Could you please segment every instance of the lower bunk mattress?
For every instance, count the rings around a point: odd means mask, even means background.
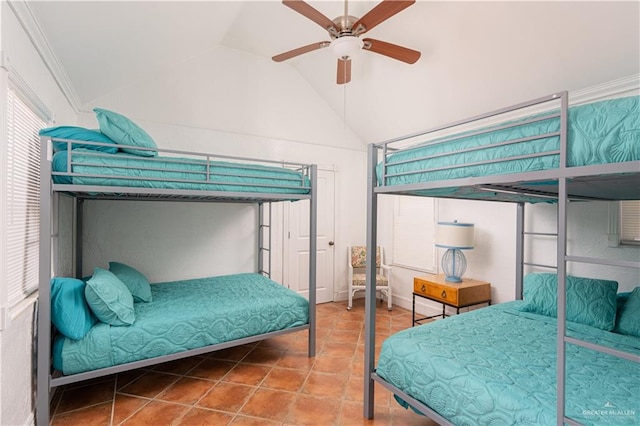
[[[424,404],[456,425],[556,425],[556,319],[520,311],[521,300],[484,308],[402,331],[390,337],[383,343],[376,372],[383,379]],[[568,344],[566,351],[566,415],[584,425],[598,424],[631,425],[640,423],[640,364],[574,345]],[[569,336],[616,348],[640,357],[640,338],[616,334],[580,324],[567,322],[567,332]],[[407,406],[400,398],[395,397],[402,405]]]
[[[259,274],[238,274],[225,276],[152,284],[152,303],[135,303],[135,322],[129,326],[112,326],[99,322],[94,325],[83,339],[77,341],[58,335],[54,341],[53,354],[54,367],[65,375],[74,374],[175,353],[308,324],[309,313],[308,302],[304,297]]]

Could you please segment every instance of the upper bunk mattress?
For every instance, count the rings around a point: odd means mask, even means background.
[[[75,341],[60,335],[56,337],[53,351],[54,367],[67,375],[185,351],[211,345],[308,324],[308,301],[297,293],[259,274],[240,274],[234,275],[152,284],[152,303],[134,303],[135,321],[131,326],[112,326],[99,322],[94,325],[83,339]]]
[[[72,175],[53,174],[54,183],[63,184],[124,187],[239,192],[290,194],[309,194],[309,179],[300,172],[285,168],[255,164],[246,164],[231,162],[211,161],[207,164],[205,160],[173,157],[141,157],[122,152],[110,154],[82,148],[72,150],[71,161]],[[64,150],[53,154],[52,171],[66,173],[68,164],[68,151]]]
[[[522,312],[517,308],[524,302],[515,301],[476,310],[402,331],[390,337],[383,343],[377,368],[378,375],[457,425],[485,424],[498,425],[526,424],[531,425],[556,425],[556,319],[531,313]],[[640,364],[574,345],[567,345],[566,360],[566,415],[582,424],[638,424],[640,417]],[[572,337],[598,343],[640,356],[640,338],[616,334],[580,324],[567,322],[567,334]]]
[[[390,154],[387,161],[386,182],[382,182],[382,162],[377,165],[378,182],[387,186],[466,178],[554,169],[559,167],[559,154],[550,152],[560,150],[560,136],[553,136],[506,145],[492,146],[501,142],[558,132],[560,128],[560,119],[553,119],[497,130],[479,135],[464,137],[464,132],[457,140],[409,148]],[[569,167],[623,162],[640,160],[640,97],[635,96],[597,102],[569,108],[568,121],[567,162]],[[550,154],[527,158],[516,158],[520,156],[546,152]],[[475,164],[488,161],[492,163]]]

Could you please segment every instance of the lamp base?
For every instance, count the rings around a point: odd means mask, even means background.
[[[466,270],[467,264],[466,258],[461,250],[457,249],[448,249],[444,254],[442,258],[442,264],[441,262],[442,269],[446,277],[445,281],[457,283],[463,282],[461,278]]]

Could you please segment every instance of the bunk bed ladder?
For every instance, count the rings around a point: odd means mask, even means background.
[[[557,238],[559,234],[555,233],[535,232],[531,232],[525,231],[524,234],[526,236],[544,236]],[[557,266],[530,262],[529,262],[524,261],[524,265],[534,267],[545,268],[550,269],[557,270]]]
[[[567,251],[567,207],[569,203],[568,183],[570,178],[563,176],[558,179],[557,246],[557,334],[557,425],[561,426],[565,424],[574,425],[580,425],[580,423],[566,416],[566,350],[567,344],[576,345],[635,362],[640,363],[640,357],[616,349],[567,336],[566,317],[567,266],[569,262],[575,263],[596,264],[628,268],[640,269],[640,262],[634,261],[615,260],[569,255]],[[567,135],[568,101],[566,93],[561,97],[560,136],[560,168],[567,168]]]
[[[265,213],[265,207],[264,203],[259,203],[258,244],[258,273],[270,278],[271,278],[271,258],[272,236],[271,228],[272,206],[271,202],[268,202],[268,209]],[[267,260],[265,263],[265,256]],[[265,232],[267,235],[265,238]]]
[[[557,342],[557,425],[561,426],[565,424],[574,425],[582,424],[566,416],[565,406],[566,392],[566,345],[570,344],[579,346],[635,362],[640,364],[640,357],[635,355],[605,346],[589,342],[568,336],[566,330],[566,290],[567,264],[570,262],[574,263],[595,264],[635,269],[640,271],[640,262],[577,256],[567,254],[567,207],[568,203],[567,178],[559,178],[558,214],[558,288],[557,333],[558,337]]]
[[[525,231],[525,202],[517,202],[517,208],[516,231],[517,236],[516,247],[516,279],[515,294],[516,300],[523,300],[523,295],[524,268],[527,266],[557,270],[557,266],[536,263],[525,261],[525,237],[532,236],[553,237],[558,238],[558,233],[551,233]]]

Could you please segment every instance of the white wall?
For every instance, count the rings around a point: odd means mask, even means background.
[[[0,332],[0,425],[21,425],[33,423],[35,402],[32,385],[32,375],[34,371],[33,343],[33,304],[26,304],[10,312],[10,321],[6,328]],[[0,43],[6,66],[10,67],[39,99],[53,112],[55,117],[69,123],[75,123],[76,116],[55,82],[7,2],[0,2]],[[7,69],[0,69],[2,85],[1,90],[2,106],[1,110],[2,135],[6,129],[6,95]],[[3,201],[0,205],[5,208]],[[4,281],[0,285],[5,286]]]
[[[473,250],[465,251],[468,266],[465,277],[491,282],[492,289],[492,303],[500,303],[515,299],[516,205],[511,203],[492,202],[469,200],[435,199],[435,207],[434,222],[456,220],[475,224],[476,245]],[[428,259],[423,268],[409,268],[394,264],[392,272],[394,287],[394,303],[407,309],[412,309],[413,278],[431,273],[441,273],[440,262],[444,250],[437,248],[432,259]],[[386,248],[390,255],[388,260],[394,263],[393,224],[394,206],[394,196],[382,196],[378,197],[379,202],[378,243]],[[435,314],[441,311],[441,305],[418,298],[416,302],[416,311],[426,314]],[[433,232],[434,223],[427,220],[428,214],[426,210],[432,208],[430,203],[426,201],[421,209],[425,214],[425,222],[421,225]],[[433,236],[413,248],[417,250],[427,250],[428,246],[433,246]]]
[[[146,124],[146,129],[150,122],[195,129],[216,130],[228,133],[350,149],[364,150],[363,142],[345,125],[342,119],[293,68],[275,63],[269,59],[232,49],[219,46],[169,68],[160,70],[156,74],[95,100],[86,106],[86,111],[96,106],[114,110]],[[176,140],[171,136],[158,132],[153,132],[160,148],[171,146],[191,149],[193,141],[184,139]],[[234,141],[226,137],[197,142],[200,150],[210,152],[228,148]],[[260,156],[260,147],[245,153]],[[95,122],[91,114],[87,114],[84,119],[90,124]]]

